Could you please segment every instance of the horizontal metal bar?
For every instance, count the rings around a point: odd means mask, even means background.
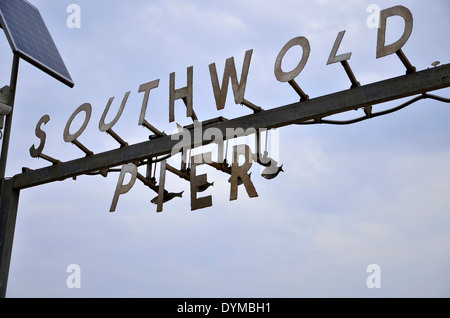
[[[372,105],[444,88],[450,86],[450,64],[437,67],[358,87],[292,104],[259,112],[230,120],[217,122],[201,129],[214,127],[222,132],[224,139],[228,139],[252,133],[249,128],[258,129],[265,128],[270,129],[289,125],[316,118],[320,118],[366,106]],[[172,136],[164,136],[140,143],[55,165],[27,172],[14,176],[14,188],[23,189],[91,172],[153,157],[169,154],[180,139],[177,132],[172,141]],[[227,135],[227,128],[243,128],[234,135]],[[194,146],[194,134],[191,134],[192,138],[191,145]],[[210,141],[203,141],[207,145]]]

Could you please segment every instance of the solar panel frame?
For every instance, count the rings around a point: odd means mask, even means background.
[[[13,53],[70,87],[74,87],[74,83],[55,44],[41,15],[37,7],[25,0],[0,0],[0,25],[4,30]]]

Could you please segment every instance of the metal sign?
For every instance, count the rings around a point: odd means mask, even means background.
[[[175,121],[175,101],[182,99],[186,107],[186,116],[192,118],[194,125],[190,127],[179,127],[179,134],[170,136],[171,140],[182,140],[171,146],[171,151],[147,155],[142,158],[132,158],[122,167],[109,211],[115,212],[120,197],[131,189],[138,178],[158,195],[150,201],[157,205],[157,212],[161,212],[165,203],[177,197],[182,197],[182,193],[165,191],[165,176],[167,169],[190,182],[191,211],[212,206],[212,196],[198,197],[199,193],[207,190],[208,186],[212,184],[205,175],[196,175],[196,166],[204,164],[209,164],[224,172],[229,174],[230,192],[229,200],[236,200],[238,196],[238,185],[242,184],[249,197],[257,197],[258,193],[248,173],[254,162],[266,167],[261,176],[267,179],[272,179],[282,171],[282,167],[266,152],[264,157],[259,148],[260,135],[266,131],[283,125],[304,122],[302,118],[291,117],[280,124],[257,124],[263,114],[271,111],[265,111],[244,98],[253,50],[247,50],[245,54],[239,79],[233,56],[226,60],[221,84],[215,63],[209,65],[212,88],[217,110],[225,108],[227,94],[230,82],[236,104],[242,104],[254,111],[255,115],[247,118],[249,124],[234,124],[223,131],[219,126],[231,122],[221,117],[214,120],[200,122],[196,116],[193,105],[193,76],[194,70],[192,66],[187,68],[187,85],[183,87],[175,87],[175,72],[169,75],[169,123]],[[407,70],[407,75],[416,71],[401,50],[412,32],[413,18],[411,12],[406,7],[396,6],[381,12],[376,48],[377,58],[397,53]],[[301,36],[291,39],[280,51],[274,63],[274,75],[279,82],[288,82],[299,95],[301,102],[309,101],[309,97],[295,81],[307,63],[310,53],[310,44],[306,37]],[[64,142],[74,143],[87,156],[94,156],[93,152],[79,140],[91,119],[92,107],[90,103],[85,103],[77,108],[66,123],[63,135]],[[341,62],[351,82],[351,90],[346,92],[349,101],[359,93],[356,89],[360,86],[348,63],[352,53],[338,54],[340,45],[344,37],[345,31],[339,31],[326,65]],[[130,146],[113,129],[123,112],[131,92],[125,93],[114,119],[106,124],[105,119],[115,98],[110,98],[98,123],[99,131],[105,132],[116,140],[122,149]],[[150,144],[154,145],[165,135],[148,122],[145,117],[152,90],[159,88],[160,78],[139,86],[138,93],[143,93],[143,100],[138,124],[150,129],[154,135]],[[242,135],[256,135],[258,140],[256,153],[252,153],[250,146],[244,145],[233,146],[231,166],[223,156],[224,141]],[[45,159],[56,165],[60,164],[59,160],[43,154],[46,135],[41,126],[50,120],[50,115],[44,115],[36,125],[36,135],[41,141],[37,148],[33,145],[30,150],[31,156]],[[402,17],[405,23],[402,35],[396,42],[389,45],[385,44],[387,19],[395,15]],[[285,54],[295,46],[301,46],[302,54],[296,67],[288,72],[281,68]],[[211,152],[187,157],[189,151],[212,141],[220,148],[217,160],[213,161]],[[367,118],[372,116],[372,106],[378,101],[369,101],[366,95],[363,100],[352,104],[351,109],[364,108]],[[180,169],[168,165],[166,159],[179,153],[183,156]],[[149,178],[156,164],[161,161],[159,183],[155,177]],[[77,130],[72,127],[72,122],[78,116],[84,116],[83,124]],[[322,114],[318,113],[318,108],[314,108],[314,122],[321,121],[328,113]],[[106,177],[111,167],[100,166],[98,172]],[[145,177],[137,171],[140,165],[147,165],[147,173]],[[127,184],[123,183],[126,174],[130,174],[131,178]],[[243,157],[245,163],[240,166],[238,158]],[[299,109],[307,109],[308,105],[304,102]],[[333,113],[349,110],[345,108],[337,110]],[[162,155],[167,155],[163,160],[157,158]],[[347,99],[340,97],[339,102]],[[24,178],[32,172],[24,174]],[[282,110],[287,113],[287,109]]]
[[[184,127],[178,126],[178,132],[171,135],[162,132],[146,120],[146,113],[150,99],[151,91],[158,88],[160,79],[152,80],[139,86],[136,92],[143,95],[138,124],[150,130],[152,134],[147,141],[130,145],[117,134],[113,129],[125,109],[131,91],[125,93],[114,119],[108,123],[104,122],[115,97],[110,98],[98,123],[99,130],[106,133],[117,141],[119,148],[96,154],[79,140],[91,120],[92,106],[89,102],[82,104],[71,114],[62,133],[64,141],[73,144],[83,152],[83,157],[65,163],[44,153],[46,136],[43,126],[51,120],[49,115],[45,115],[38,121],[35,132],[40,144],[31,145],[30,156],[50,161],[51,165],[35,170],[27,169],[2,183],[0,203],[0,246],[1,258],[0,287],[1,297],[5,294],[19,194],[22,189],[87,174],[106,177],[112,172],[120,172],[109,211],[116,212],[120,196],[126,194],[138,179],[155,193],[147,198],[156,206],[156,212],[162,212],[165,203],[183,196],[183,192],[167,191],[166,176],[167,170],[190,183],[190,193],[191,211],[212,206],[213,202],[211,195],[203,195],[214,182],[205,174],[198,174],[198,166],[208,165],[227,174],[229,185],[229,200],[236,200],[244,188],[250,198],[258,197],[258,193],[254,183],[255,178],[249,172],[254,163],[263,166],[261,178],[271,180],[283,172],[283,165],[278,163],[267,150],[261,151],[262,135],[274,129],[290,125],[331,124],[350,124],[394,112],[424,98],[429,98],[450,103],[449,99],[429,94],[429,92],[450,86],[450,65],[444,65],[417,72],[401,50],[412,32],[413,20],[411,12],[403,6],[396,6],[381,11],[376,47],[376,57],[379,58],[396,53],[406,69],[405,75],[366,85],[360,85],[348,62],[352,53],[340,53],[339,48],[346,31],[339,32],[330,52],[327,64],[341,63],[352,84],[349,89],[319,97],[310,98],[295,80],[307,63],[310,53],[310,44],[306,37],[300,36],[289,40],[280,51],[274,63],[274,75],[279,82],[288,82],[300,98],[299,102],[266,110],[244,98],[253,49],[246,51],[239,78],[233,56],[226,60],[221,84],[215,63],[209,65],[210,76],[217,110],[224,109],[230,82],[236,104],[241,104],[252,110],[253,114],[231,119],[220,117],[200,122],[195,113],[193,102],[193,66],[187,68],[186,87],[175,87],[175,73],[169,74],[169,123],[175,122],[175,101],[182,100],[186,107],[186,116],[192,118],[194,124]],[[393,16],[400,16],[404,21],[404,29],[400,38],[394,43],[386,45],[386,20]],[[300,46],[303,50],[295,69],[287,71],[282,68],[283,57],[293,46]],[[253,154],[251,147],[246,142],[232,147],[231,164],[224,153],[228,148],[225,142],[240,136],[255,136],[256,149]],[[350,121],[337,121],[326,118],[332,115],[362,108],[365,115]],[[414,95],[410,101],[386,111],[374,112],[374,105]],[[213,160],[211,151],[193,155],[191,150],[213,143],[217,146],[217,157]],[[166,160],[179,154],[182,158],[180,167],[172,167]],[[76,129],[72,124],[77,116],[85,116],[82,125]],[[146,166],[146,175],[141,174],[137,169],[141,166]],[[159,166],[159,180],[155,176],[156,166]],[[124,183],[128,174],[129,181]]]

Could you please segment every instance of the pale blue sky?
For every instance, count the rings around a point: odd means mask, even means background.
[[[166,187],[173,192],[186,191],[182,197],[165,204],[163,213],[158,214],[150,200],[156,195],[138,181],[129,193],[120,197],[115,213],[108,213],[119,174],[110,174],[107,178],[86,176],[25,190],[21,194],[7,296],[14,297],[450,297],[450,235],[448,230],[450,223],[450,132],[447,122],[450,112],[447,104],[428,100],[419,102],[397,113],[348,126],[290,126],[279,130],[279,156],[285,172],[270,182],[260,177],[260,169],[254,164],[252,179],[260,197],[251,199],[240,188],[238,201],[229,202],[228,176],[206,167],[200,168],[215,185],[204,194],[213,196],[213,207],[190,212],[189,183],[168,173]],[[123,114],[113,130],[130,144],[146,141],[150,132],[137,125],[143,95],[138,93],[139,85],[160,78],[160,86],[151,93],[146,119],[169,134],[177,127],[168,121],[169,97],[169,73],[176,72],[178,86],[185,85],[187,67],[194,66],[194,109],[201,120],[219,116],[233,118],[251,113],[245,107],[234,104],[230,89],[225,110],[216,111],[208,67],[214,61],[221,75],[226,59],[234,56],[239,73],[246,50],[253,49],[245,98],[266,109],[297,102],[298,97],[288,84],[278,82],[273,73],[275,59],[286,42],[297,36],[307,36],[311,46],[311,55],[305,68],[296,80],[311,98],[350,88],[350,82],[340,64],[325,65],[338,31],[347,30],[339,52],[353,52],[349,63],[362,85],[404,74],[404,67],[395,55],[375,59],[376,30],[367,26],[368,6],[374,2],[383,9],[398,4],[408,7],[414,16],[414,30],[403,50],[417,70],[427,69],[433,61],[449,62],[448,1],[300,1],[288,0],[266,1],[62,1],[34,0],[46,23],[75,82],[75,87],[70,89],[27,63],[21,61],[7,176],[19,173],[22,167],[39,168],[48,165],[45,161],[31,158],[28,149],[39,141],[34,134],[36,123],[46,113],[52,118],[44,128],[48,138],[43,152],[64,162],[84,156],[78,148],[63,141],[63,131],[69,116],[80,105],[89,101],[93,108],[91,121],[79,140],[96,153],[118,148],[117,142],[98,130],[98,122],[109,98],[115,96],[114,110],[127,91],[131,93]],[[5,38],[0,36],[2,81],[8,83],[12,53]],[[380,289],[368,289],[366,284],[368,264],[380,264],[382,285]],[[71,29],[66,26],[67,5],[77,3],[81,9],[81,29]],[[68,289],[66,267],[77,263],[81,269],[81,289]],[[189,124],[182,105],[176,104],[176,119],[181,124]],[[340,118],[361,117],[361,111],[344,114]],[[397,105],[401,100],[378,106],[375,110]],[[399,31],[394,22],[390,36],[394,39]],[[449,97],[449,89],[443,89],[435,94]]]

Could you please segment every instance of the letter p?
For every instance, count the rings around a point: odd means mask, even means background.
[[[137,168],[135,164],[131,163],[124,165],[121,170],[116,188],[115,192],[110,209],[110,212],[114,212],[116,208],[118,201],[119,196],[128,192],[133,186],[136,180],[137,176]],[[126,172],[131,174],[131,178],[129,182],[125,185],[123,184],[125,177]]]

